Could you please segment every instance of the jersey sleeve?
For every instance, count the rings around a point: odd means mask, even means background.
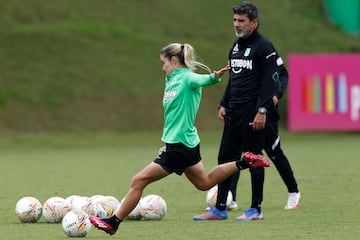
[[[210,86],[220,82],[221,80],[221,78],[215,78],[215,74],[213,73],[209,74],[205,74],[191,73],[191,75],[189,75],[189,79],[190,87],[192,88],[196,88]]]
[[[267,107],[271,100],[273,96],[277,95],[280,91],[280,65],[283,65],[281,58],[272,44],[272,43],[266,41],[261,44],[261,47],[259,53],[259,58],[261,69],[261,85],[259,95],[257,102],[257,108],[262,107]]]
[[[279,90],[277,94],[278,99],[280,99],[285,93],[287,89],[288,85],[288,73],[286,68],[283,63],[280,67],[279,65],[279,76],[280,74],[279,82],[280,86]]]

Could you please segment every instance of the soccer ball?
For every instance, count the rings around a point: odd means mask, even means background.
[[[82,211],[72,210],[65,215],[62,221],[62,226],[65,234],[70,237],[85,237],[90,231],[92,226],[88,216],[85,212]]]
[[[72,207],[72,203],[74,200],[75,199],[81,196],[78,195],[71,195],[66,198],[65,199],[66,203]]]
[[[26,223],[32,223],[37,222],[40,218],[42,214],[42,206],[41,202],[37,199],[33,197],[27,196],[29,197],[24,197],[19,200],[18,201],[15,208],[15,213],[17,217],[21,222]]]
[[[106,201],[108,201],[112,204],[119,206],[120,204],[119,200],[116,198],[112,196],[105,196],[104,199],[105,197]]]
[[[142,217],[146,220],[158,220],[162,219],[165,215],[167,211],[167,206],[165,201],[161,196],[153,194],[149,195],[148,195],[141,199],[139,203],[140,212]]]
[[[215,207],[217,199],[218,187],[218,185],[215,185],[215,186],[208,190],[206,197],[206,202],[208,206],[209,207],[211,208]],[[228,194],[226,204],[227,207],[229,207],[233,199],[233,197],[231,191],[229,191]]]
[[[126,219],[131,220],[140,220],[142,217],[140,210],[140,201],[143,199],[141,198],[136,206],[128,215]],[[121,205],[124,199],[125,198],[123,198],[120,203],[120,205]]]
[[[106,218],[110,217],[114,215],[117,209],[120,205],[120,204],[116,198],[109,196],[102,196],[104,197],[96,198],[94,201],[94,203],[96,207],[96,216],[100,217],[101,218]]]
[[[66,202],[64,198],[58,197],[50,197],[43,205],[43,215],[46,221],[50,223],[57,223],[61,222],[61,221],[65,215],[65,214],[71,210],[71,206]]]
[[[95,202],[93,202],[91,198],[82,196],[83,197],[78,197],[73,199],[72,204],[72,209],[74,210],[83,211],[89,215],[94,216],[98,215],[97,214],[97,211]]]

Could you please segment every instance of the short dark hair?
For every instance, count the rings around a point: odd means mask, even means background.
[[[245,1],[233,7],[233,13],[236,14],[246,14],[250,20],[252,20],[256,18],[258,18],[258,9],[256,5],[247,1]]]

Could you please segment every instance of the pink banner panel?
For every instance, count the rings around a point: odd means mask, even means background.
[[[287,105],[288,109],[288,126],[289,130],[294,132],[307,131],[360,131],[360,54],[293,54],[288,57],[289,80],[288,93],[287,97],[288,101]]]

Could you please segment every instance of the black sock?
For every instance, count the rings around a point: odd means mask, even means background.
[[[104,221],[110,225],[111,226],[116,226],[116,227],[123,221],[120,219],[115,215],[113,215],[113,216],[107,219],[103,219],[103,221]]]
[[[243,170],[244,169],[249,168],[249,167],[248,163],[240,159],[241,160],[238,160],[236,161],[236,165],[239,170]]]

